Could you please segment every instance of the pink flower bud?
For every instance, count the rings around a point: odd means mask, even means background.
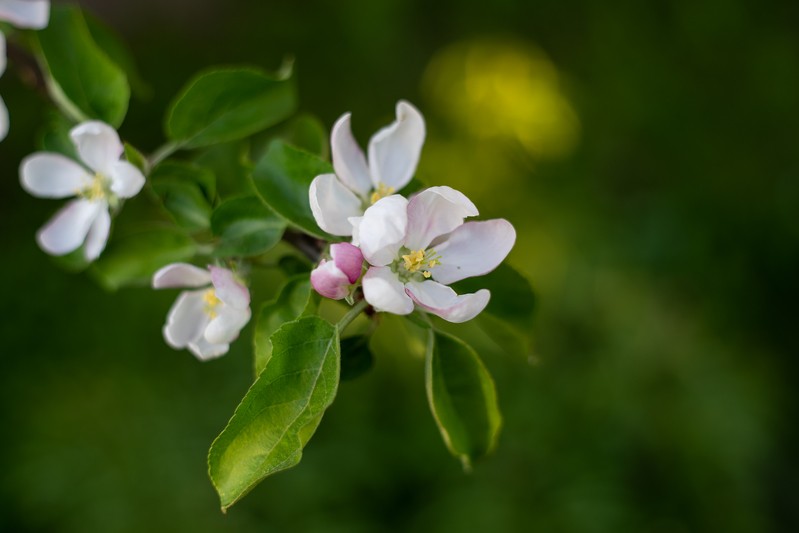
[[[311,272],[310,280],[313,287],[318,293],[325,297],[337,300],[345,298],[349,294],[351,285],[357,281],[361,273],[363,261],[363,256],[360,249],[349,243],[336,243],[331,246],[331,260],[322,260],[318,266]]]

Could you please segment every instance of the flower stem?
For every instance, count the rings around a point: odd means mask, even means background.
[[[365,300],[361,300],[354,305],[339,321],[337,324],[337,327],[340,335],[349,325],[368,305],[368,304]]]
[[[168,157],[181,148],[181,143],[169,142],[164,144],[155,151],[148,160],[149,168],[155,167],[159,163]]]

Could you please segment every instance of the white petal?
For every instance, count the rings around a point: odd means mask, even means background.
[[[173,263],[160,269],[154,274],[152,282],[152,287],[156,289],[167,288],[200,287],[211,284],[211,276],[209,271],[187,263]]]
[[[49,10],[50,4],[49,0],[2,0],[0,3],[0,20],[5,20],[10,22],[20,28],[42,29],[47,26],[49,18]]]
[[[486,274],[498,266],[505,258],[515,243],[516,233],[512,225],[504,219],[494,219],[487,221],[466,223],[455,230],[440,244],[435,249],[441,257],[441,264],[430,270],[434,280],[446,284],[450,284],[465,278]]]
[[[365,157],[352,134],[350,124],[351,115],[347,113],[340,117],[333,127],[331,134],[331,147],[333,167],[337,176],[347,187],[365,199],[373,187]]]
[[[0,141],[4,139],[7,136],[9,128],[9,117],[7,108],[4,103],[4,101],[0,97]]]
[[[70,131],[70,137],[75,145],[81,160],[93,170],[109,177],[111,176],[114,166],[118,161],[123,152],[123,146],[116,131],[109,125],[99,121],[89,121],[79,124]]]
[[[204,290],[182,291],[168,313],[167,321],[163,329],[164,338],[169,345],[177,349],[184,348],[190,343],[196,342],[202,335],[210,320],[205,310]]]
[[[81,199],[71,201],[56,214],[39,232],[37,236],[38,243],[43,250],[52,255],[64,255],[78,248],[83,243],[92,224],[100,211],[107,208],[105,202],[92,202]]]
[[[218,306],[218,315],[212,319],[206,328],[204,334],[205,340],[212,344],[228,344],[237,338],[241,329],[246,325],[250,318],[251,314],[249,308],[243,309],[238,309],[225,305]]]
[[[355,194],[342,184],[334,174],[325,174],[315,177],[309,188],[309,200],[311,209],[318,226],[324,231],[333,235],[347,236],[351,235],[352,227],[347,218],[362,215],[362,202]]]
[[[408,207],[408,229],[405,244],[411,250],[424,250],[437,237],[451,232],[462,224],[465,217],[479,215],[478,210],[468,198],[458,191],[446,186],[431,187],[415,195],[410,199]]]
[[[7,65],[6,45],[6,41],[3,33],[0,31],[0,77],[4,73]]]
[[[202,335],[197,341],[188,344],[188,348],[200,361],[205,361],[217,358],[227,353],[229,349],[229,344],[211,344]]]
[[[399,195],[393,195],[381,199],[365,211],[358,230],[359,244],[365,258],[371,265],[380,266],[387,265],[397,258],[397,254],[404,241],[407,223],[407,200]]]
[[[130,198],[138,194],[145,182],[145,178],[139,169],[127,161],[117,161],[112,166],[109,176],[111,183],[111,189],[113,193],[122,198]]]
[[[62,155],[54,153],[40,152],[27,157],[22,161],[20,168],[21,186],[29,193],[40,198],[59,198],[74,196],[87,187],[91,185],[92,177],[83,166]]]
[[[84,248],[84,257],[91,262],[98,258],[106,246],[110,230],[111,218],[107,208],[99,211],[86,237]]]
[[[399,191],[409,182],[415,173],[425,136],[425,124],[422,116],[417,109],[407,102],[401,100],[396,107],[396,121],[390,125],[377,132],[370,140],[368,151],[369,155],[369,166],[374,185],[382,183]]]
[[[318,266],[311,271],[310,278],[311,284],[315,291],[321,295],[327,298],[338,300],[345,298],[349,293],[351,283],[346,274],[337,267],[334,261],[328,261],[322,260]]]
[[[473,294],[459,295],[449,287],[433,281],[428,280],[420,282],[412,281],[406,284],[406,291],[416,304],[428,311],[450,322],[459,323],[471,320],[485,308],[490,298],[490,292],[484,288]]]
[[[361,215],[357,217],[349,217],[348,220],[352,227],[352,241],[351,243],[355,246],[360,246],[360,241],[359,232],[360,224],[363,218]]]
[[[248,308],[250,301],[250,295],[248,289],[241,283],[237,279],[231,270],[214,266],[209,266],[209,269],[216,296],[224,303],[234,308],[241,310]]]
[[[365,300],[377,310],[400,315],[406,315],[411,313],[414,307],[413,302],[406,292],[403,284],[389,267],[371,267],[365,275],[362,282]]]

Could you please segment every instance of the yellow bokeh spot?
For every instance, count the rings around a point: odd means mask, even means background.
[[[372,205],[376,203],[379,200],[394,193],[396,189],[387,186],[381,182],[375,190],[371,193],[370,201]]]

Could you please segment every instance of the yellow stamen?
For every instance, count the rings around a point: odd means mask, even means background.
[[[404,265],[407,271],[414,273],[418,271],[422,266],[424,262],[425,255],[424,250],[417,250],[412,252],[409,254],[401,256],[405,263]]]
[[[370,198],[371,204],[375,204],[379,200],[394,193],[396,189],[387,186],[381,182],[373,192]]]
[[[89,200],[94,201],[104,199],[108,194],[107,183],[107,179],[99,173],[96,173],[93,178],[91,184],[79,192],[79,195]]]
[[[428,271],[423,271],[423,276],[427,279],[429,279],[431,277],[431,273]]]
[[[215,293],[215,289],[207,289],[203,295],[203,300],[205,304],[205,311],[207,315],[211,318],[215,318],[217,314],[215,309],[221,302]]]

